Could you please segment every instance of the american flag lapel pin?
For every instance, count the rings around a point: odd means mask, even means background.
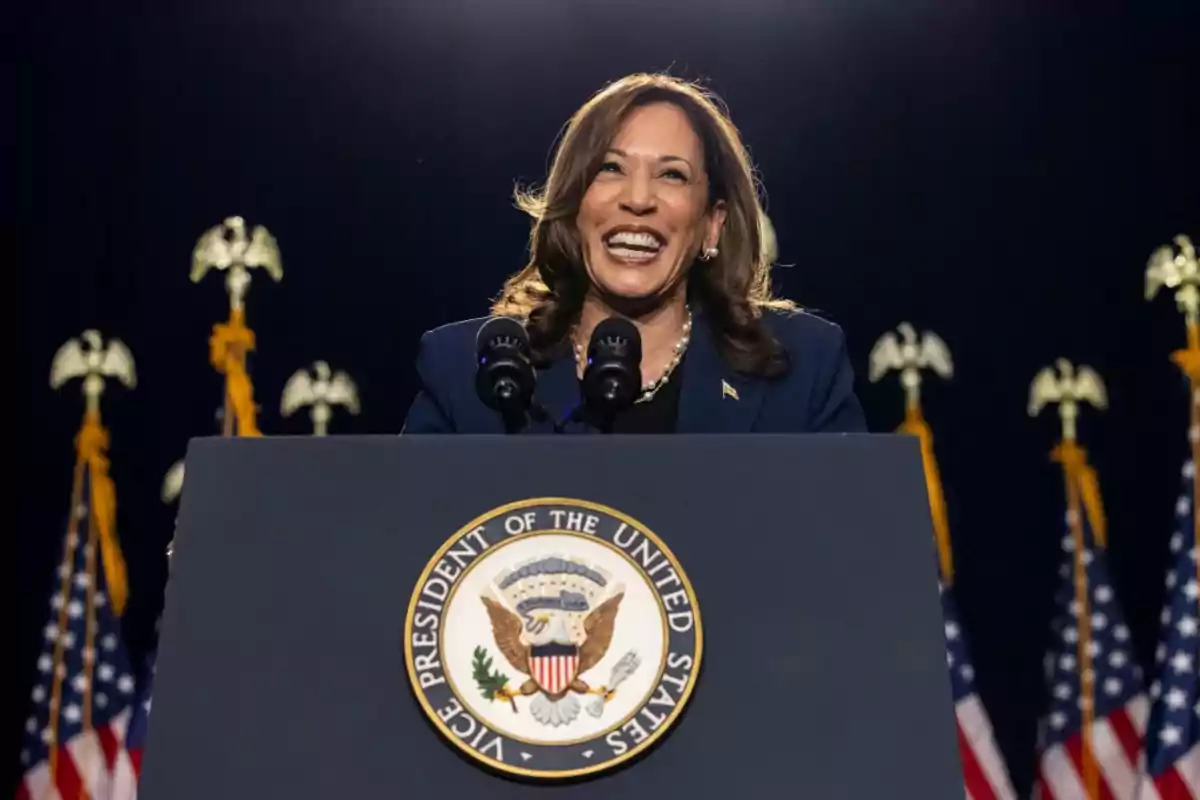
[[[736,390],[726,381],[722,379],[721,383],[722,399],[729,397],[736,401],[741,400]]]

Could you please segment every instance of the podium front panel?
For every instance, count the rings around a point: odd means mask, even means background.
[[[285,797],[289,800],[415,794],[452,798],[611,797],[961,798],[963,794],[928,508],[917,440],[893,435],[724,436],[333,437],[193,440],[158,653],[154,701],[140,795],[145,800]],[[434,553],[471,520],[508,504],[545,498],[572,498],[619,511],[661,538],[687,574],[703,624],[702,666],[685,709],[646,753],[597,774],[553,782],[491,769],[449,742],[418,703],[405,665],[405,627],[411,599]],[[521,753],[510,747],[504,758],[519,764]]]

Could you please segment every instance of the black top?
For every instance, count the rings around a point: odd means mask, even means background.
[[[675,433],[681,387],[683,364],[679,363],[668,381],[651,400],[636,404],[615,419],[612,430],[616,434],[639,433]]]

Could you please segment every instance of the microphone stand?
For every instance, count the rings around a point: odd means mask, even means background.
[[[504,426],[506,435],[511,435],[520,433],[526,425],[526,414],[511,410],[505,410],[501,412],[501,416]]]
[[[519,387],[515,381],[508,377],[503,377],[497,383],[495,394],[498,400],[494,407],[499,411],[507,435],[519,434],[526,426],[530,417],[539,422],[546,421],[550,418],[544,407],[530,399],[526,408]]]

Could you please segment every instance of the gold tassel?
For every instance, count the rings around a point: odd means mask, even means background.
[[[897,431],[915,436],[919,439],[936,544],[944,583],[949,584],[953,583],[953,567],[947,509],[941,479],[934,452],[932,432],[924,419],[919,406],[911,405],[907,408],[905,420]]]
[[[1107,546],[1107,522],[1095,469],[1088,464],[1086,451],[1073,441],[1066,441],[1060,443],[1051,454],[1052,461],[1062,464],[1068,480],[1078,488],[1089,525],[1092,530],[1096,545],[1103,548]]]
[[[126,566],[116,534],[116,497],[114,484],[108,473],[109,463],[106,453],[109,443],[109,435],[106,429],[101,425],[98,412],[90,411],[85,416],[84,422],[76,439],[77,465],[85,465],[89,472],[91,485],[90,510],[90,523],[96,531],[99,538],[104,569],[114,612],[120,617],[125,609],[128,597],[128,582]]]
[[[255,333],[245,326],[243,309],[232,309],[228,323],[215,325],[210,340],[210,362],[218,372],[226,376],[226,411],[232,410],[236,421],[238,436],[257,437],[262,435],[256,424],[256,415],[253,397],[253,387],[245,367],[245,354],[255,349]]]

